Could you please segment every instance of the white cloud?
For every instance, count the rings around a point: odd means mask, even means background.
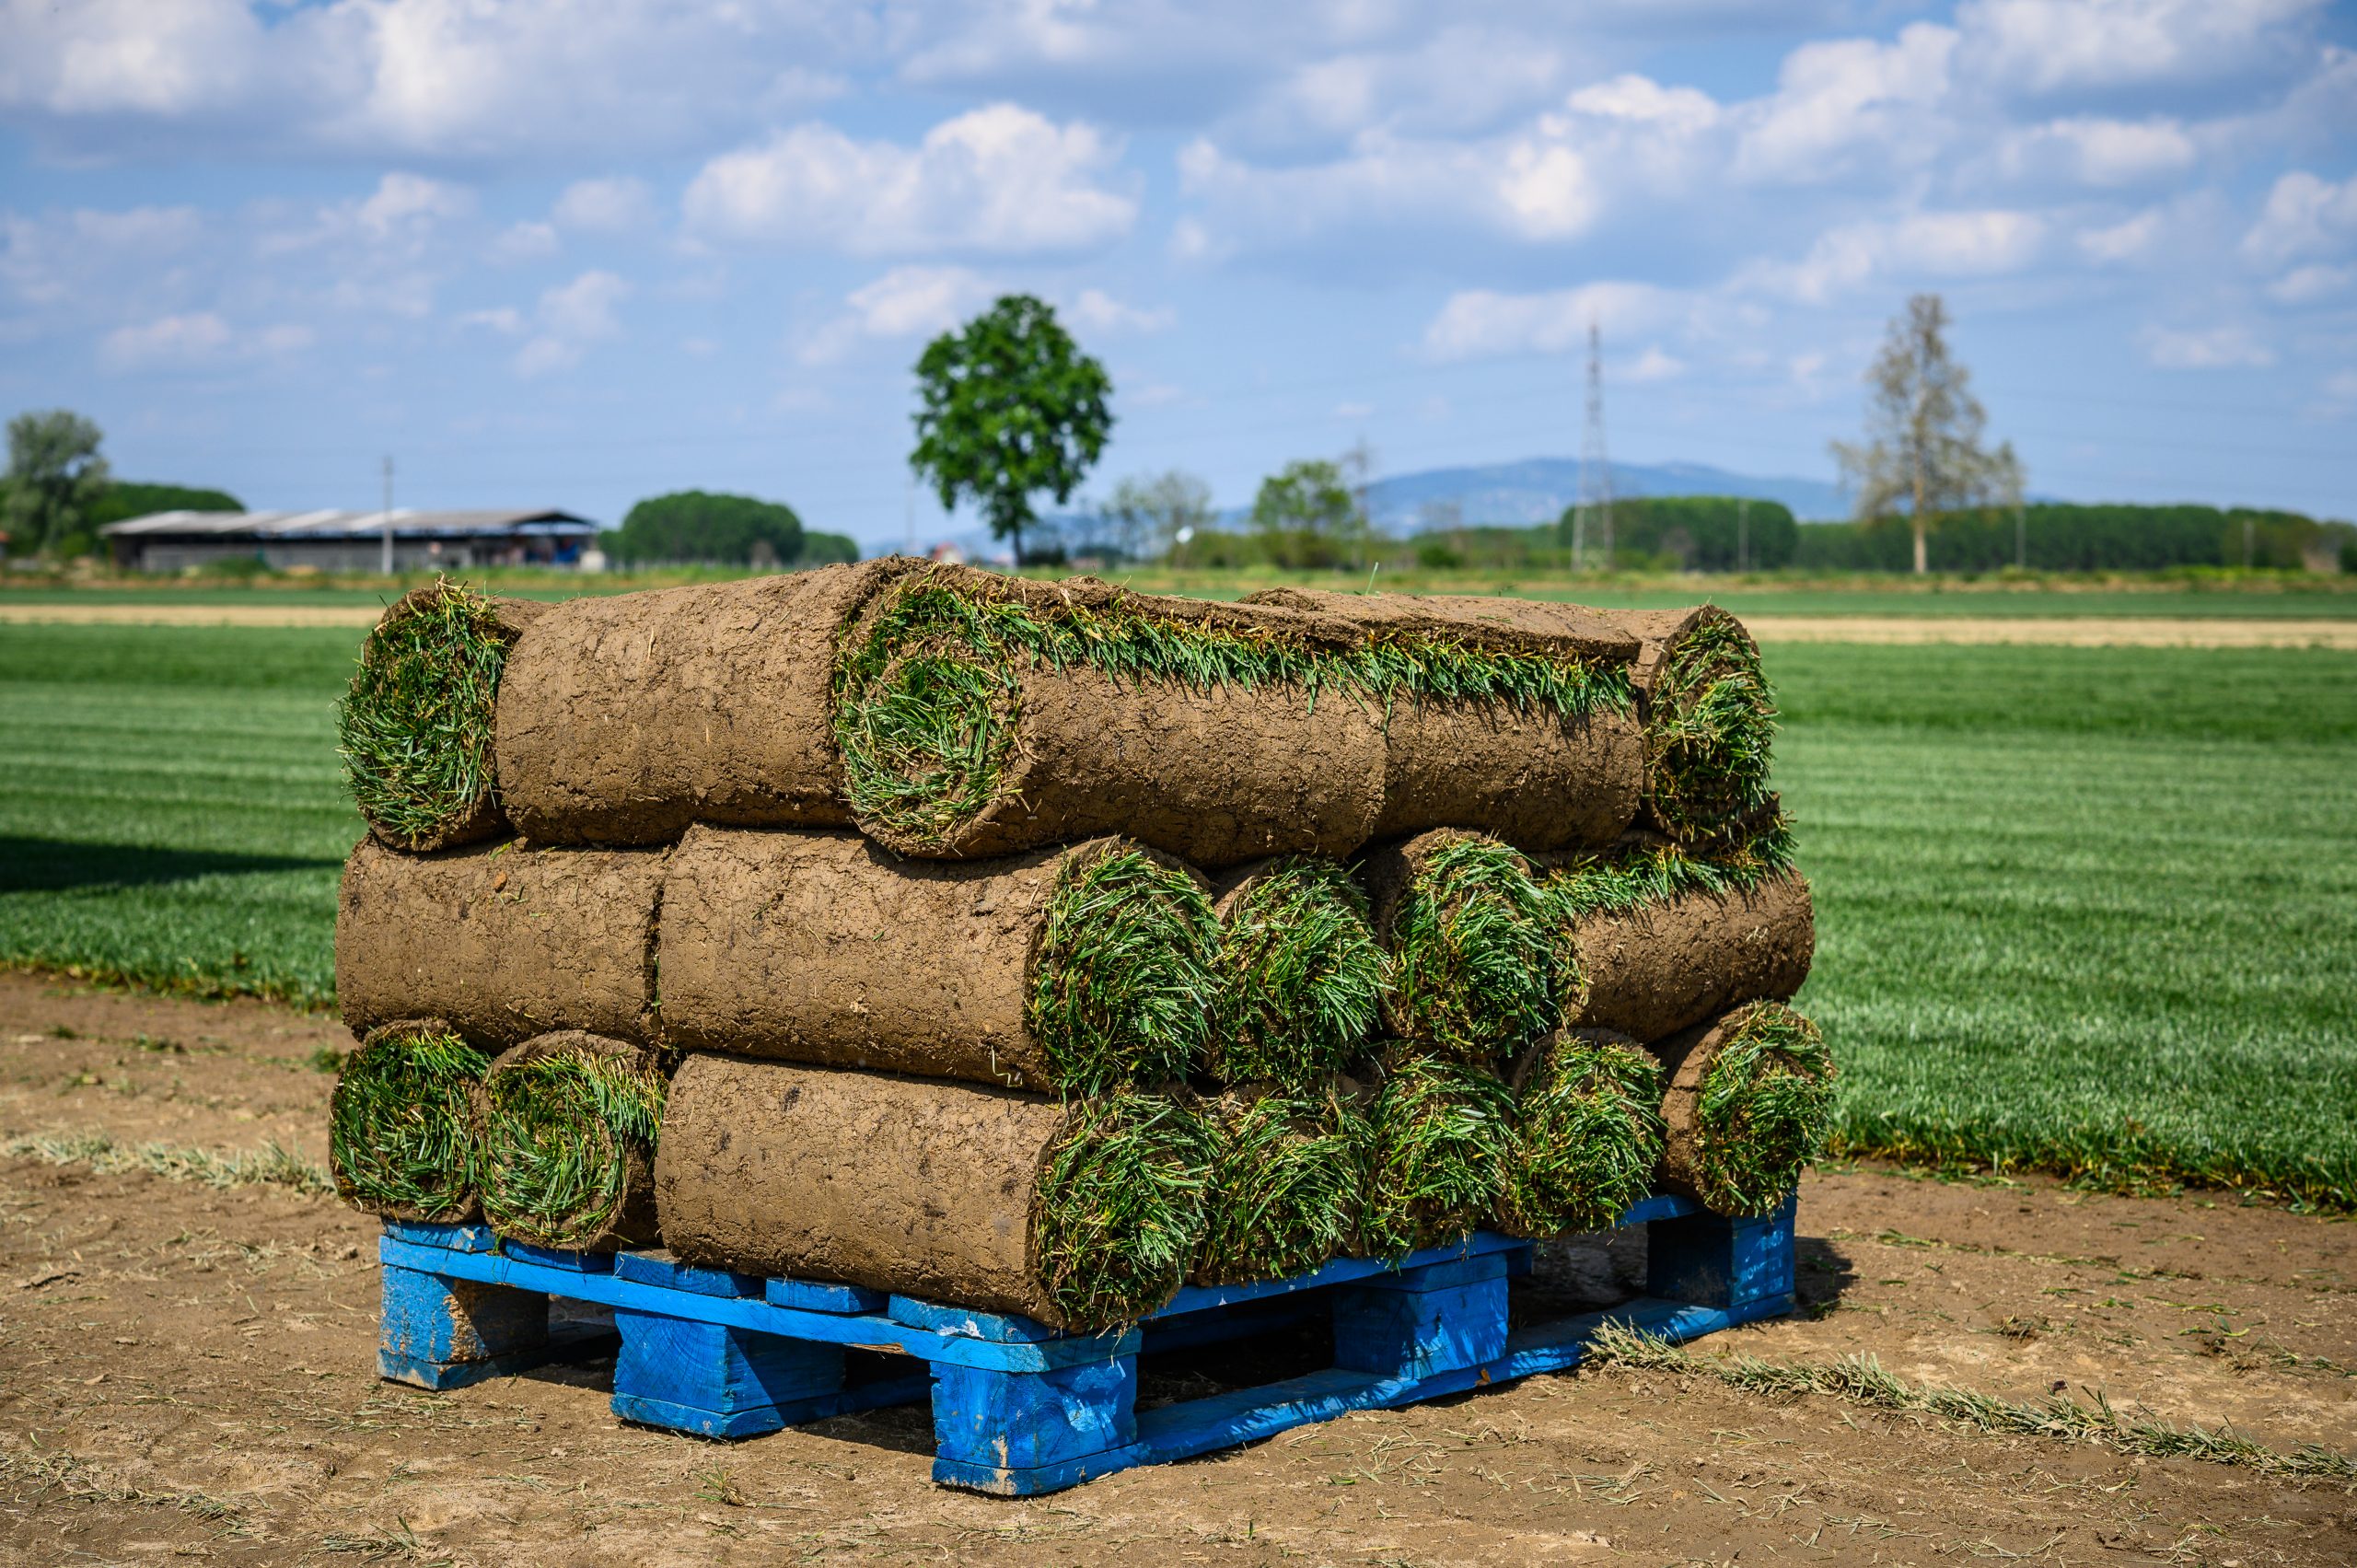
[[[1627,383],[1644,384],[1671,380],[1685,373],[1688,364],[1664,351],[1657,343],[1647,346],[1636,360],[1617,367],[1617,378]]]
[[[2267,293],[2279,303],[2294,307],[2315,303],[2342,291],[2357,279],[2357,267],[2311,264],[2296,268],[2269,285]]]
[[[183,116],[233,102],[256,86],[251,68],[263,38],[260,21],[239,0],[180,0],[159,6],[134,0],[89,0],[67,6],[50,0],[9,0],[0,11],[0,35],[9,41],[0,55],[0,103],[63,116]]]
[[[2096,186],[2122,186],[2180,173],[2194,165],[2199,152],[2193,138],[2177,120],[2159,117],[2139,122],[2081,117],[2055,121],[2009,136],[2000,155],[2000,165],[2014,176],[2061,178]]]
[[[547,259],[560,251],[561,243],[555,228],[548,223],[534,221],[519,221],[502,232],[493,242],[488,253],[495,264],[513,265]]]
[[[2026,268],[2039,254],[2046,234],[2046,221],[2034,213],[2002,209],[1917,213],[1894,221],[1871,221],[1840,226],[1822,235],[1798,264],[1762,263],[1745,270],[1743,283],[1809,303],[1822,304],[1875,280],[1891,277],[1936,280],[2003,274]]]
[[[563,192],[551,215],[554,224],[563,228],[598,232],[621,232],[646,226],[653,221],[653,207],[650,192],[644,182],[630,176],[576,180]]]
[[[461,325],[481,327],[501,335],[520,336],[527,329],[527,322],[521,312],[512,307],[499,307],[464,313],[459,319]]]
[[[123,326],[106,335],[99,347],[100,359],[112,369],[128,370],[197,364],[217,357],[229,348],[234,334],[225,319],[215,313],[207,311],[165,317],[134,326]]]
[[[631,285],[613,273],[593,270],[542,293],[535,313],[536,334],[519,349],[513,363],[517,374],[528,378],[578,366],[592,344],[620,334],[618,307],[631,294]]]
[[[1608,281],[1560,291],[1517,295],[1483,290],[1462,291],[1449,296],[1424,331],[1422,347],[1427,358],[1447,362],[1528,353],[1561,354],[1583,346],[1592,321],[1610,337],[1643,331],[1677,318],[1684,302],[1679,295],[1646,283]]]
[[[131,267],[149,271],[180,265],[203,237],[203,218],[193,206],[144,207],[114,212],[84,208],[39,219],[12,213],[0,214],[0,282],[25,303],[52,307],[90,287],[96,279],[115,277]]]
[[[2229,325],[2208,329],[2180,330],[2149,326],[2140,336],[2148,361],[2158,368],[2200,369],[2267,366],[2275,363],[2275,353],[2243,327]]]
[[[1740,178],[1782,182],[1822,182],[1839,176],[1863,156],[1877,161],[1925,152],[1945,129],[1938,107],[1949,89],[1949,64],[1957,39],[1953,30],[1924,22],[1909,26],[1889,44],[1867,39],[1847,39],[1805,44],[1791,52],[1780,69],[1777,93],[1745,108],[1746,124],[1736,157],[1736,171]]]
[[[1002,102],[935,125],[914,148],[888,141],[858,142],[826,123],[807,123],[707,162],[689,186],[682,203],[691,226],[709,236],[873,255],[967,250],[1013,254],[1098,246],[1127,234],[1138,213],[1136,195],[1104,183],[1118,168],[1120,147],[1087,124],[1060,126],[1029,110]]]
[[[2037,92],[2200,79],[2247,69],[2257,60],[2280,59],[2299,46],[2283,25],[2321,11],[2324,0],[1969,0],[1956,12],[1966,55],[1977,74],[1995,85]]]
[[[863,340],[895,340],[934,334],[956,326],[995,296],[997,289],[983,276],[965,267],[906,265],[895,268],[845,296],[845,309],[819,328],[803,346],[799,355],[805,364],[820,365],[841,359]]]
[[[2099,264],[2122,262],[2143,256],[2151,250],[2163,227],[2163,213],[2154,207],[2115,225],[2082,229],[2075,237],[2075,243],[2086,260]]]
[[[1175,312],[1167,307],[1140,308],[1127,305],[1097,288],[1084,289],[1066,309],[1074,324],[1085,330],[1111,333],[1130,331],[1150,333],[1166,331],[1175,323]]]
[[[2261,263],[2278,263],[2298,257],[2339,252],[2357,238],[2357,176],[2337,185],[2304,169],[2281,176],[2270,190],[2259,219],[2241,242],[2244,254]]]

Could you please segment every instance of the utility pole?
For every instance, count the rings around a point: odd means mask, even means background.
[[[1613,559],[1612,491],[1604,425],[1599,324],[1592,319],[1589,331],[1586,377],[1586,413],[1580,468],[1580,495],[1573,526],[1573,571],[1584,570],[1586,540],[1591,526],[1599,531],[1604,569],[1609,571]]]
[[[1737,563],[1738,571],[1747,573],[1749,569],[1749,559],[1747,542],[1747,518],[1748,498],[1738,498],[1738,537]]]
[[[395,556],[393,517],[393,488],[394,459],[389,454],[382,459],[382,493],[383,498],[382,521],[381,573],[389,576],[395,571]]]

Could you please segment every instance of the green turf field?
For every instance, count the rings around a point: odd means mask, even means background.
[[[1778,780],[1802,824],[1802,859],[1818,891],[1820,958],[1804,1001],[1822,1020],[1844,1063],[1842,1146],[1955,1164],[2012,1163],[2127,1185],[2196,1176],[2357,1208],[2357,656],[2346,653],[1809,645],[1770,650],[1787,713]],[[332,751],[331,709],[356,632],[0,625],[0,753],[15,760],[0,799],[0,956],[185,987],[319,998],[332,986],[331,930],[338,865],[360,829],[343,797]]]

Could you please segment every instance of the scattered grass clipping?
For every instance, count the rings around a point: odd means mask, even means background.
[[[354,800],[374,829],[401,848],[431,848],[486,810],[493,794],[493,746],[496,689],[511,639],[489,598],[462,585],[442,583],[401,600],[364,641],[359,666],[338,709],[338,742]]]
[[[1503,1229],[1535,1238],[1603,1229],[1650,1191],[1666,1135],[1660,1111],[1664,1077],[1658,1062],[1634,1043],[1601,1031],[1564,1031],[1540,1047],[1515,1097],[1515,1135],[1500,1185],[1498,1214]]]
[[[1778,1363],[1745,1354],[1722,1360],[1699,1356],[1626,1323],[1607,1322],[1589,1342],[1588,1360],[1595,1365],[1703,1376],[1746,1392],[1787,1395],[1823,1394],[1893,1412],[1923,1414],[1998,1434],[2049,1437],[2063,1442],[2092,1443],[2126,1455],[2189,1458],[2246,1468],[2276,1478],[2357,1484],[2357,1457],[2310,1444],[2291,1451],[2270,1448],[2224,1431],[2214,1433],[2147,1416],[2122,1416],[2100,1392],[2087,1404],[2061,1392],[2020,1403],[1967,1389],[1910,1383],[1887,1372],[1872,1354],[1853,1354],[1830,1363]]]
[[[137,1172],[222,1189],[259,1185],[280,1187],[305,1196],[322,1196],[337,1191],[328,1172],[272,1140],[257,1150],[217,1152],[155,1142],[135,1145],[122,1144],[101,1129],[82,1132],[20,1136],[0,1144],[0,1156],[32,1158],[51,1166],[81,1165],[100,1175]]]
[[[1064,1135],[1044,1158],[1035,1191],[1033,1252],[1050,1296],[1070,1327],[1090,1330],[1129,1321],[1164,1304],[1178,1290],[1202,1237],[1211,1138],[1201,1115],[1170,1098],[1131,1089],[1073,1102]]]
[[[1652,687],[1643,727],[1648,806],[1661,829],[1681,842],[1710,842],[1732,824],[1752,817],[1769,804],[1770,759],[1778,712],[1755,645],[1739,622],[1732,617],[1718,613],[1707,617],[1673,647]]]
[[[1205,1068],[1224,1084],[1265,1080],[1302,1090],[1342,1067],[1374,1032],[1390,985],[1390,961],[1373,935],[1365,894],[1345,867],[1331,860],[1298,855],[1282,860],[1236,900],[1225,919],[1219,955],[1219,986]]]
[[[651,1170],[668,1084],[658,1065],[643,1055],[561,1049],[486,1075],[482,1093],[480,1169],[484,1216],[497,1233],[549,1248],[573,1248],[600,1237],[621,1215],[633,1163]]]
[[[1350,1101],[1329,1090],[1319,1094],[1231,1092],[1209,1103],[1213,1148],[1206,1205],[1206,1226],[1193,1276],[1207,1283],[1226,1283],[1288,1278],[1313,1271],[1348,1249],[1356,1232],[1360,1204],[1365,1188],[1368,1137],[1364,1116]]]
[[[1207,896],[1188,872],[1132,847],[1070,859],[1050,901],[1028,1005],[1029,1026],[1068,1092],[1094,1093],[1125,1084],[1157,1083],[1184,1076],[1202,1059],[1216,988],[1220,926]]]
[[[1497,841],[1466,837],[1435,851],[1417,877],[1393,925],[1394,970],[1390,1020],[1396,1032],[1424,1051],[1469,1063],[1509,1057],[1553,1030],[1562,1016],[1565,962],[1557,908],[1520,853]]]
[[[1020,671],[1028,668],[1091,667],[1117,680],[1177,682],[1207,691],[1228,686],[1295,685],[1313,704],[1328,694],[1386,704],[1402,695],[1550,708],[1574,720],[1598,710],[1627,712],[1633,703],[1626,668],[1599,662],[1487,650],[1449,639],[1372,639],[1353,649],[1312,648],[1275,630],[1206,625],[1168,616],[1124,593],[1108,602],[1033,605],[966,581],[956,585],[922,574],[888,591],[877,610],[838,645],[834,683],[836,736],[844,764],[847,799],[857,819],[916,840],[944,842],[999,798],[1021,710]]]
[[[1505,1085],[1488,1069],[1431,1058],[1412,1058],[1399,1063],[1385,1080],[1369,1121],[1369,1174],[1361,1223],[1361,1247],[1371,1256],[1399,1258],[1419,1249],[1462,1240],[1482,1223],[1494,1209],[1502,1172],[1514,1149],[1514,1098]]]
[[[446,1029],[394,1027],[374,1032],[347,1060],[331,1098],[330,1129],[331,1165],[339,1196],[365,1210],[435,1221],[459,1218],[470,1209],[480,1185],[469,1098],[489,1065],[489,1056]]]
[[[1818,1026],[1782,1002],[1760,1002],[1747,1005],[1701,1077],[1698,1104],[1696,1172],[1701,1201],[1715,1212],[1733,1214],[1766,1214],[1790,1191],[1801,1169],[1817,1156],[1832,1120],[1835,1068]]]

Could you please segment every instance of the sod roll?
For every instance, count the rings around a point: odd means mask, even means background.
[[[1205,1233],[1190,1276],[1191,1283],[1218,1284],[1285,1278],[1313,1271],[1351,1247],[1356,1236],[1370,1147],[1365,1118],[1351,1090],[1329,1084],[1308,1093],[1260,1085],[1232,1088],[1206,1101],[1203,1109],[1212,1146],[1205,1205]]]
[[[1561,921],[1527,857],[1492,837],[1455,830],[1437,830],[1369,851],[1362,865],[1376,936],[1392,960],[1392,987],[1384,1010],[1390,1032],[1425,1052],[1468,1062],[1508,1062],[1561,1023]]]
[[[1371,650],[1413,667],[1443,652],[1457,663],[1557,669],[1582,700],[1565,703],[1559,695],[1455,689],[1447,680],[1403,681],[1387,707],[1384,806],[1373,836],[1386,840],[1442,827],[1479,827],[1531,852],[1609,842],[1634,820],[1643,783],[1643,755],[1633,706],[1620,682],[1638,652],[1638,638],[1604,613],[1576,606],[1466,596],[1362,593],[1283,587],[1248,595],[1244,602],[1341,618],[1362,630]]]
[[[684,1260],[749,1273],[842,1281],[923,1299],[1028,1316],[1060,1329],[1092,1330],[1133,1318],[1166,1303],[1182,1282],[1202,1234],[1208,1144],[1199,1118],[1172,1100],[1135,1092],[1067,1102],[999,1089],[770,1062],[691,1054],[671,1082],[656,1161],[657,1204],[665,1243]]]
[[[1413,1055],[1390,1059],[1368,1117],[1368,1177],[1361,1220],[1360,1249],[1370,1256],[1398,1258],[1419,1249],[1458,1242],[1487,1220],[1493,1211],[1504,1167],[1514,1151],[1515,1103],[1511,1090],[1493,1071],[1484,1067]]]
[[[1759,1000],[1652,1045],[1668,1077],[1662,1112],[1667,1137],[1659,1172],[1662,1189],[1688,1196],[1724,1214],[1758,1214],[1774,1210],[1820,1148],[1831,1121],[1835,1066],[1817,1025],[1783,1003]]]
[[[1562,1030],[1525,1054],[1513,1075],[1515,1109],[1512,1147],[1503,1166],[1496,1211],[1497,1227],[1510,1234],[1537,1238],[1607,1228],[1631,1204],[1651,1194],[1666,1136],[1661,1112],[1664,1075],[1657,1061],[1632,1040],[1608,1030]]]
[[[1347,624],[1302,612],[1138,595],[1086,577],[1043,584],[963,568],[935,567],[898,582],[870,606],[842,644],[835,725],[853,816],[864,832],[906,855],[948,858],[985,857],[1104,834],[1123,834],[1204,866],[1224,866],[1282,852],[1347,854],[1367,839],[1382,809],[1384,755],[1380,703],[1345,679],[1357,641]]]
[[[1639,701],[1644,757],[1644,789],[1641,824],[1706,854],[1723,847],[1770,807],[1771,750],[1777,714],[1756,643],[1734,615],[1708,605],[1682,610],[1625,610],[1598,612],[1641,642],[1631,673]]]
[[[1367,896],[1343,865],[1320,857],[1287,856],[1253,863],[1220,879],[1215,912],[1221,923],[1217,995],[1203,1069],[1224,1084],[1268,1081],[1306,1091],[1353,1059],[1376,1027],[1389,989],[1390,965],[1371,927]]]
[[[557,1031],[515,1046],[492,1062],[473,1097],[482,1216],[502,1237],[549,1248],[594,1252],[657,1244],[652,1167],[666,1088],[666,1074],[656,1054],[641,1046],[580,1031]]]
[[[1201,1063],[1214,996],[1219,934],[1204,883],[1185,866],[1135,844],[1111,839],[980,863],[905,862],[854,833],[696,828],[673,851],[664,899],[660,950],[666,1040],[681,1048],[897,1072],[1047,1091],[1084,1091],[1182,1077]]]
[[[849,823],[831,723],[833,656],[837,636],[870,600],[920,563],[892,558],[747,580],[573,600],[542,619],[514,647],[499,687],[495,754],[501,795],[518,830],[539,842],[633,844],[669,842],[696,821],[745,827]]]
[[[1557,876],[1548,888],[1563,912],[1563,1022],[1571,1027],[1615,1029],[1642,1040],[1655,1040],[1709,1018],[1741,1001],[1790,998],[1808,976],[1814,951],[1813,905],[1807,882],[1795,872],[1782,868],[1753,877],[1727,877],[1680,856],[1671,863],[1681,869],[1656,881],[1604,871]],[[1615,889],[1614,896],[1590,902],[1599,888]]]
[[[478,1210],[478,1167],[470,1101],[491,1060],[441,1019],[410,1019],[388,1023],[372,1029],[345,1059],[331,1099],[329,1164],[339,1196],[364,1211],[396,1218],[454,1224],[474,1219]]]
[[[577,1028],[639,1043],[656,1040],[656,931],[666,851],[526,849],[514,841],[418,856],[389,851],[364,839],[346,862],[336,928],[336,977],[341,1015],[356,1034],[405,1016],[438,1016],[470,1043],[500,1049],[558,1029]]]
[[[358,668],[338,709],[339,749],[356,805],[374,833],[389,845],[404,850],[430,851],[501,836],[507,829],[494,772],[495,704],[506,660],[522,633],[552,608],[536,601],[492,597],[455,584],[439,583],[407,593],[389,608],[363,643]]]

